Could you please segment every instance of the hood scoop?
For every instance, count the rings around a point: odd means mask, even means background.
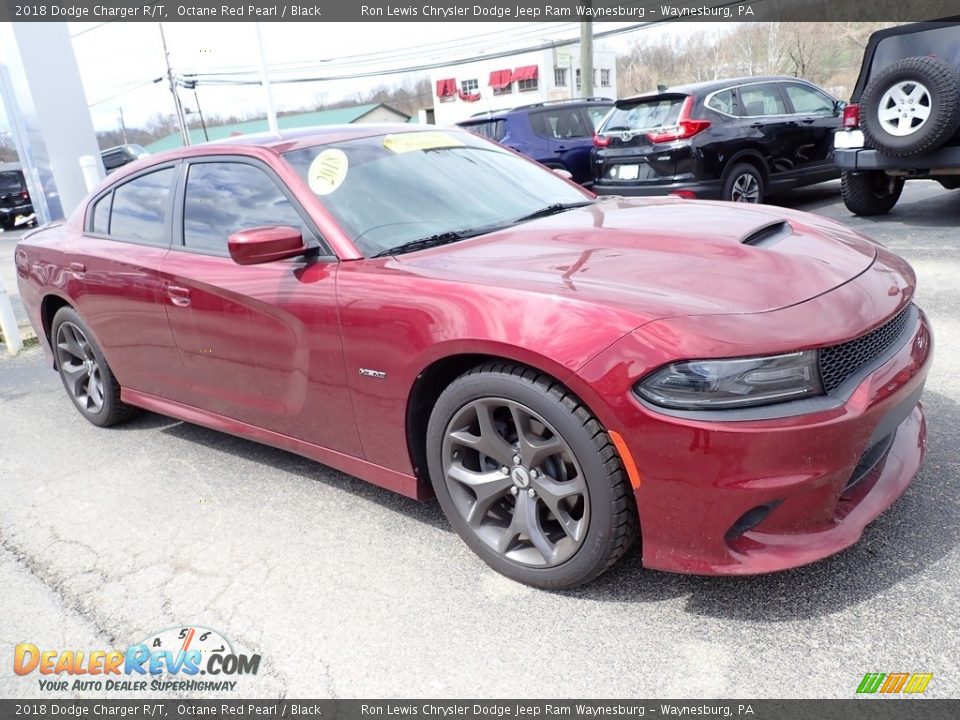
[[[767,248],[772,246],[791,235],[793,231],[789,223],[785,221],[778,221],[763,226],[758,229],[752,231],[746,236],[740,240],[740,244],[756,247]]]

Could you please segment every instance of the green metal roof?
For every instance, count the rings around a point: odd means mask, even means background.
[[[355,106],[282,116],[278,117],[279,129],[294,129],[322,125],[345,124],[353,123],[382,105],[377,102]],[[263,118],[244,122],[207,128],[207,134],[210,141],[226,139],[236,133],[245,134],[265,132],[269,129],[267,119]],[[173,133],[144,147],[148,152],[155,153],[183,146],[180,133]],[[203,128],[192,128],[190,132],[191,144],[202,144],[205,140]]]

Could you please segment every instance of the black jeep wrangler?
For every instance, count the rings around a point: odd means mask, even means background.
[[[844,109],[843,128],[835,134],[834,162],[842,169],[841,184],[842,197],[848,209],[857,215],[875,215],[887,213],[899,199],[905,180],[914,178],[935,179],[948,189],[960,188],[960,48],[960,17],[942,21],[908,24],[878,31],[869,38],[860,73],[849,105]]]

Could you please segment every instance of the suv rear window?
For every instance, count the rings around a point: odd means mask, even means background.
[[[871,64],[871,76],[876,72],[905,58],[931,56],[955,67],[960,67],[960,45],[957,41],[957,24],[951,24],[947,26],[891,36],[881,39],[877,45]]]
[[[652,97],[627,106],[617,106],[612,110],[601,128],[601,132],[630,131],[640,131],[663,127],[671,127],[677,125],[682,106],[688,96],[684,95],[661,96]]]
[[[24,189],[24,184],[22,174],[18,171],[8,171],[4,172],[0,172],[0,194],[19,193]]]
[[[487,121],[464,123],[460,126],[469,131],[473,132],[483,137],[496,141],[501,141],[506,134],[506,121],[501,119]]]

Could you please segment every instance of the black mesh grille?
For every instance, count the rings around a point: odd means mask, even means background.
[[[821,349],[819,353],[819,367],[825,392],[830,393],[852,374],[888,349],[903,331],[910,314],[909,305],[897,315],[876,329],[854,340],[838,345]]]

